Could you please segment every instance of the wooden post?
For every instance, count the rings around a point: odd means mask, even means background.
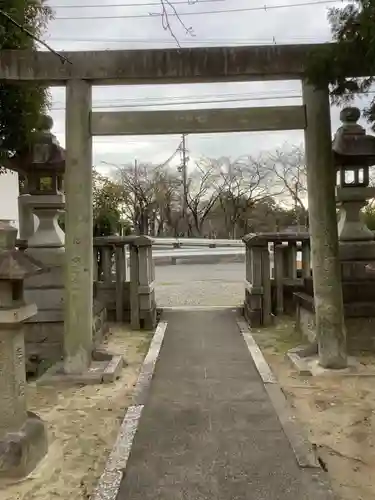
[[[65,372],[71,374],[81,373],[88,368],[91,360],[93,311],[93,224],[92,191],[92,143],[89,126],[89,120],[91,109],[91,86],[88,82],[81,80],[68,80],[66,90],[66,162],[65,183],[66,205],[66,235],[65,239],[66,255],[65,284],[66,291],[64,349],[65,353],[64,364]]]
[[[333,161],[331,138],[330,108],[328,92],[328,88],[318,89],[303,81],[303,99],[306,109],[307,127],[305,131],[305,140],[308,192],[308,203],[310,227],[316,325],[316,332],[319,351],[319,363],[326,368],[339,369],[347,366],[346,338],[340,266],[338,248],[338,238],[335,196],[335,172]]]

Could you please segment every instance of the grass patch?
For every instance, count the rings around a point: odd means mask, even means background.
[[[137,353],[144,354],[145,356],[148,351],[154,332],[152,331],[145,331],[144,334],[144,338],[140,340],[137,346]]]
[[[253,334],[260,347],[280,354],[284,354],[289,350],[303,343],[303,340],[299,332],[295,331],[295,323],[292,318],[284,317],[275,318],[275,323],[269,327],[264,328],[253,331]]]

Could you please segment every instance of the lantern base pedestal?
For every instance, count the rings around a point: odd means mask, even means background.
[[[339,241],[339,256],[343,266],[346,267],[347,261],[351,261],[354,263],[359,261],[359,263],[366,261],[375,261],[375,244],[374,240],[370,241]]]
[[[347,348],[349,354],[353,354],[359,351],[364,351],[375,352],[375,272],[368,272],[368,266],[373,266],[375,271],[375,258],[371,263],[368,261],[345,261],[341,263],[342,273],[342,283],[344,306],[345,323],[347,335]],[[303,290],[294,294],[296,309],[296,327],[309,342],[316,343],[315,322],[315,311],[313,287],[313,278],[305,278]]]
[[[44,422],[35,414],[31,412],[27,412],[27,418],[23,426],[16,432],[6,434],[0,441],[0,483],[7,483],[14,482],[26,476],[35,469],[37,465],[46,454],[48,450],[48,443],[47,434]]]

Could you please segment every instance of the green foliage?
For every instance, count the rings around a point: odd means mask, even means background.
[[[369,229],[375,231],[375,207],[370,204],[368,204],[364,209],[362,215],[365,223]]]
[[[319,86],[329,83],[331,87],[331,95],[335,103],[350,101],[356,93],[367,94],[374,80],[373,76],[369,76],[365,78],[353,78],[346,75],[359,75],[365,68],[366,74],[375,76],[375,0],[353,0],[343,7],[330,9],[328,18],[331,26],[333,38],[336,43],[328,45],[325,50],[312,54],[307,73],[309,80]],[[372,99],[369,106],[364,109],[364,114],[370,122],[375,123],[375,99]]]
[[[124,201],[124,194],[122,186],[101,175],[94,171],[93,178],[93,206],[94,228],[94,236],[108,236],[120,231],[121,215],[121,206]]]
[[[93,236],[109,236],[119,232],[121,227],[125,235],[131,234],[131,228],[129,224],[124,223],[121,219],[121,209],[123,202],[123,190],[121,186],[94,171],[93,176]],[[63,213],[59,218],[59,225],[65,232],[65,218]]]
[[[10,84],[6,83],[0,83],[0,160],[8,157],[29,143],[30,134],[33,130],[40,114],[46,112],[49,102],[49,95],[47,89],[38,85],[27,83]],[[51,9],[44,4],[45,0],[2,0],[0,4],[0,10],[10,16],[27,30],[39,37],[43,32],[52,14]],[[0,11],[0,50],[13,49],[26,49],[31,50],[35,49],[35,41],[26,33],[3,16]]]

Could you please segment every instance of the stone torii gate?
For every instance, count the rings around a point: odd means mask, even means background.
[[[325,367],[340,368],[346,366],[345,332],[338,249],[331,137],[330,111],[328,88],[315,89],[304,80],[304,67],[312,49],[319,50],[319,45],[289,45],[280,46],[120,51],[63,52],[69,63],[64,64],[53,54],[46,52],[4,51],[0,52],[0,80],[9,82],[30,81],[52,86],[66,85],[66,165],[65,182],[66,204],[66,271],[65,336],[69,339],[65,362],[65,372],[78,375],[88,369],[91,358],[93,262],[92,243],[92,135],[118,135],[247,131],[304,129],[305,133],[312,256],[318,342],[324,351],[323,362]],[[303,105],[272,108],[138,112],[92,112],[91,95],[93,85],[121,85],[276,80],[293,80],[303,81]]]

